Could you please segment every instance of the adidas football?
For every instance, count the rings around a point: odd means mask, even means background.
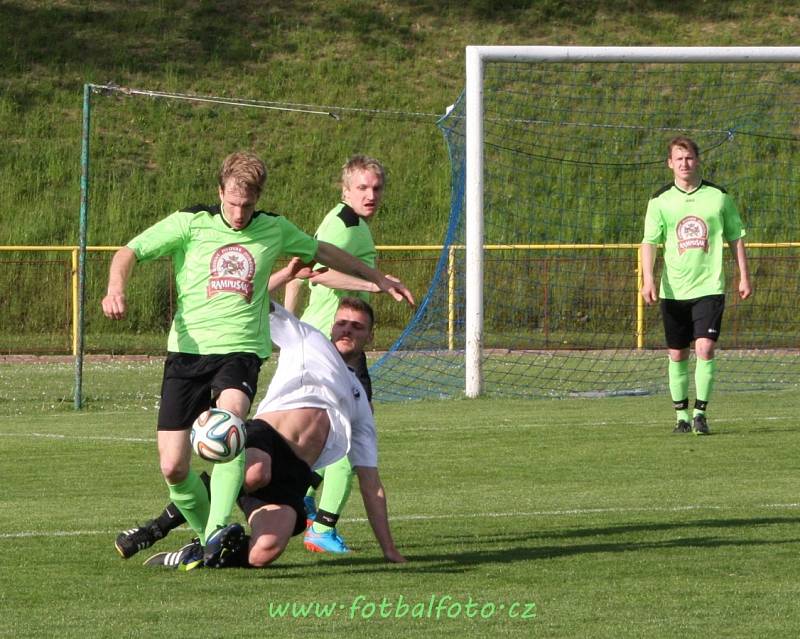
[[[232,460],[245,449],[245,427],[241,419],[227,410],[217,408],[213,408],[200,414],[192,425],[191,434],[191,442],[194,452],[203,459],[215,463],[224,463]]]

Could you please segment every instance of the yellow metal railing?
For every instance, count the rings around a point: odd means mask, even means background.
[[[641,258],[641,244],[621,243],[619,244],[496,244],[483,246],[486,251],[526,250],[535,251],[577,250],[635,250],[637,253],[635,297],[636,301],[636,348],[644,349],[645,331],[645,304],[638,292],[642,283]],[[72,320],[72,355],[78,355],[78,327],[79,255],[80,247],[75,246],[21,245],[19,246],[0,246],[0,252],[69,252],[71,256]],[[456,251],[465,249],[465,245],[451,245],[448,249],[447,282],[448,298],[448,350],[455,350],[456,296]],[[375,248],[380,252],[403,251],[415,251],[426,252],[443,250],[444,245],[379,245]],[[759,249],[800,248],[800,242],[785,242],[771,243],[755,242],[746,244],[748,249]],[[119,246],[86,246],[87,252],[112,252],[118,250]]]
[[[72,317],[71,325],[72,327],[72,355],[77,357],[78,351],[78,324],[79,320],[78,316],[79,310],[78,296],[79,286],[78,280],[79,274],[79,255],[80,247],[76,246],[19,245],[21,246],[0,246],[0,252],[69,252],[71,255],[71,272],[70,277],[71,281]],[[87,247],[87,251],[116,251],[120,247],[91,246],[93,247]]]

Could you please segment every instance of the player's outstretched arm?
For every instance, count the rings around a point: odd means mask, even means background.
[[[271,293],[285,285],[286,295],[283,306],[295,315],[294,309],[302,280],[311,279],[318,284],[334,289],[378,293],[382,292],[378,285],[370,281],[327,268],[313,270],[313,264],[305,264],[298,258],[294,256],[285,267],[272,273],[269,280],[268,289]],[[387,274],[386,278],[392,281],[401,282],[398,278]]]
[[[378,289],[389,294],[397,301],[405,301],[410,305],[414,305],[414,297],[404,284],[396,278],[388,277],[380,271],[368,266],[350,254],[327,242],[319,241],[316,257],[317,261],[334,269],[369,281],[377,285]]]
[[[127,304],[125,296],[126,285],[136,263],[136,254],[129,247],[122,247],[113,256],[110,267],[107,293],[101,302],[104,315],[111,319],[122,319],[125,315],[127,308]]]
[[[377,468],[357,466],[355,470],[359,480],[359,486],[365,508],[370,525],[387,561],[394,563],[406,563],[406,559],[395,547],[389,526],[387,502],[384,488],[380,480]]]
[[[383,292],[375,283],[331,269],[328,269],[323,272],[317,272],[320,274],[314,277],[314,284],[318,285],[322,285],[328,288],[349,291],[363,291],[371,293],[379,293]],[[391,281],[400,282],[399,279],[389,274],[385,274],[385,277]]]
[[[288,284],[293,283],[296,278],[303,279],[312,279],[325,270],[313,270],[314,263],[304,263],[299,257],[292,257],[285,267],[273,272],[270,276],[268,283],[268,290],[270,293]],[[286,307],[292,313],[293,309]]]
[[[300,297],[300,292],[302,284],[302,279],[293,279],[285,284],[284,295],[284,299],[283,306],[291,313],[298,316],[297,310]]]
[[[283,306],[290,312],[296,315],[302,280],[311,279],[317,284],[333,289],[349,291],[362,291],[372,293],[381,293],[382,291],[376,283],[326,267],[314,270],[312,265],[305,264],[295,256],[286,267],[272,273],[269,281],[268,290],[272,293],[284,286],[284,299]],[[399,283],[400,279],[386,273],[387,280]]]

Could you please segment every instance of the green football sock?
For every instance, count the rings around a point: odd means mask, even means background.
[[[710,399],[713,389],[717,369],[715,359],[705,360],[698,358],[695,373],[695,378],[696,398],[704,407]],[[706,412],[696,407],[694,410],[694,415]]]
[[[346,456],[325,468],[324,483],[318,507],[318,517],[312,528],[317,532],[324,532],[335,526],[328,526],[321,522],[322,514],[331,514],[338,518],[347,502],[351,491],[353,470]]]
[[[669,387],[672,400],[674,405],[681,405],[683,408],[676,409],[676,417],[677,421],[689,421],[688,404],[689,376],[689,364],[688,360],[674,361],[670,359],[668,369]]]
[[[208,519],[205,529],[205,538],[209,537],[218,527],[223,527],[227,524],[243,483],[245,470],[245,453],[241,452],[232,462],[216,464],[211,475],[211,500]]]
[[[186,479],[176,485],[168,484],[170,499],[178,508],[194,531],[203,539],[205,529],[209,514],[209,497],[206,487],[200,477],[195,471],[190,469]]]

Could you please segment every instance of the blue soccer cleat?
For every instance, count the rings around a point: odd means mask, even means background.
[[[335,528],[330,529],[320,533],[313,530],[313,527],[309,527],[306,531],[304,537],[304,545],[306,549],[312,552],[325,553],[344,554],[352,552],[337,532]]]
[[[304,505],[306,513],[306,528],[310,527],[315,520],[317,512],[314,496],[306,495],[304,498]]]

